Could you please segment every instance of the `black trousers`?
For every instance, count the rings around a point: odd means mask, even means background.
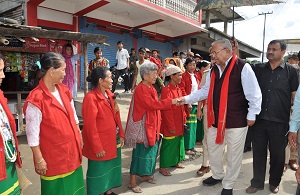
[[[130,89],[129,84],[129,80],[127,70],[127,68],[119,70],[116,69],[115,72],[115,76],[113,80],[112,92],[114,92],[116,88],[116,84],[117,86],[119,76],[122,75],[120,76],[124,79],[124,83],[125,91],[128,91]]]
[[[252,129],[252,135],[253,157],[253,178],[251,181],[251,186],[258,188],[264,188],[264,184],[266,171],[267,155],[267,149],[269,148],[270,153],[270,157],[269,184],[277,187],[280,183],[283,172],[285,160],[285,150],[287,143],[287,137],[286,135],[289,128],[288,124],[259,119],[255,123]]]
[[[252,128],[254,127],[249,127],[248,130],[245,142],[245,146],[243,147],[251,148],[252,136]]]

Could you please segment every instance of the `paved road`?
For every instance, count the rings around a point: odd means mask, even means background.
[[[157,180],[157,184],[139,183],[143,190],[143,194],[148,195],[158,195],[162,194],[169,195],[192,195],[196,194],[207,195],[219,195],[222,189],[221,183],[211,187],[202,186],[202,180],[212,175],[210,173],[202,177],[197,177],[196,172],[200,167],[202,158],[201,155],[202,147],[197,145],[198,154],[192,159],[183,163],[187,167],[183,169],[177,169],[171,168],[170,170],[173,176],[165,177],[157,172],[153,175]],[[27,145],[26,136],[18,137],[23,161],[23,170],[25,174],[33,184],[24,191],[24,195],[29,195],[40,194],[40,183],[38,175],[34,171],[31,149]],[[250,151],[243,156],[243,165],[234,189],[234,194],[239,195],[246,194],[245,190],[249,185],[250,180],[252,176],[252,153]],[[129,171],[131,156],[131,149],[125,147],[122,151],[122,159],[123,185],[113,191],[119,194],[135,194],[127,189],[127,187],[129,180]],[[295,194],[296,187],[297,185],[295,180],[294,171],[288,169],[283,175],[279,193],[278,194],[282,195]],[[121,94],[121,99],[118,98],[118,102],[121,110],[121,117],[124,127],[126,122],[131,96],[131,94]],[[262,195],[270,194],[268,183],[268,177],[266,177],[266,182],[265,189],[255,194]],[[84,157],[83,163],[84,175],[87,168],[87,161]],[[224,164],[227,162],[224,159]],[[79,97],[78,100],[83,99]],[[78,95],[82,97],[82,94]]]

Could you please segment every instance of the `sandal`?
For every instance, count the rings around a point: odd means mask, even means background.
[[[195,155],[195,151],[194,153],[192,150],[188,150],[184,153],[187,155]]]
[[[140,177],[143,182],[147,182],[151,184],[156,184],[156,180],[152,177],[148,176],[142,176]],[[142,178],[145,177],[146,177],[146,179]]]
[[[132,187],[133,186],[128,186],[128,189],[135,193],[142,193],[142,189],[138,186]]]
[[[117,194],[113,192],[109,194],[107,194],[106,192],[102,195],[117,195]]]
[[[179,163],[174,166],[171,167],[174,167],[182,169],[186,167]]]
[[[168,170],[164,168],[160,168],[159,170],[159,174],[160,173],[164,176],[171,176],[172,175]]]

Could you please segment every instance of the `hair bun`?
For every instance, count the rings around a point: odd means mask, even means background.
[[[91,82],[92,78],[91,80],[91,74],[89,74],[86,79],[87,82]]]

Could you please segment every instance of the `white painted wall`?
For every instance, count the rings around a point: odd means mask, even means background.
[[[73,23],[73,15],[71,14],[66,13],[53,10],[48,9],[46,8],[38,7],[37,10],[37,18],[39,19],[51,21],[56,22],[68,24],[72,25]]]
[[[74,3],[61,0],[47,0],[43,2],[39,5],[42,7],[47,7],[57,10],[63,10],[65,12],[70,13],[74,13],[75,11],[75,5]]]

